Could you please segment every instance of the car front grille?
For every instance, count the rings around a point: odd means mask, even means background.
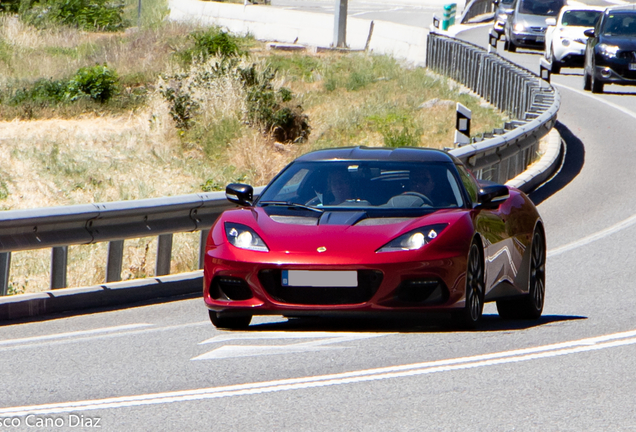
[[[259,271],[259,280],[266,291],[275,301],[283,303],[309,305],[333,305],[356,304],[363,303],[369,301],[377,291],[382,281],[383,277],[382,272],[373,270],[358,270],[358,287],[294,287],[282,285],[281,269],[267,269]]]
[[[636,51],[619,51],[617,55],[618,58],[622,59],[626,59],[630,61],[632,63],[636,63]]]

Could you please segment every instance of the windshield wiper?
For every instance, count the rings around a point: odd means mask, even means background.
[[[325,211],[318,208],[291,202],[283,201],[259,201],[257,204],[264,207],[269,205],[280,206],[285,206],[291,208],[298,208],[312,211],[322,213]]]

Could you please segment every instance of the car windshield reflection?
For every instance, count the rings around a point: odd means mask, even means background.
[[[425,208],[458,208],[464,206],[464,200],[453,164],[373,161],[315,161],[313,162],[297,162],[288,167],[264,192],[257,205],[261,206],[282,205],[294,205],[336,209],[353,207],[357,208],[400,209]]]

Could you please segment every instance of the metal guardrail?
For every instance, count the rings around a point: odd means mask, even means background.
[[[494,53],[490,53],[480,47],[464,41],[432,33],[427,40],[427,68],[465,85],[486,100],[515,119],[505,124],[503,129],[498,129],[479,138],[473,138],[473,143],[450,151],[470,167],[479,178],[504,183],[524,171],[534,160],[538,150],[539,140],[549,132],[555,124],[560,102],[560,95],[550,84],[542,80],[535,74],[518,66]]]
[[[66,287],[66,267],[68,246],[73,245],[109,242],[106,270],[106,283],[121,280],[124,239],[159,236],[155,276],[169,275],[173,233],[201,231],[199,267],[202,268],[205,243],[210,228],[220,213],[235,206],[227,201],[223,192],[214,192],[163,198],[0,212],[0,295],[7,295],[11,257],[11,252],[52,247],[51,289]],[[559,104],[559,95],[550,85],[544,86],[536,75],[474,45],[454,39],[430,33],[428,40],[427,66],[434,71],[448,76],[472,89],[494,105],[520,119],[506,125],[505,130],[495,131],[491,134],[450,152],[472,167],[479,177],[503,183],[519,174],[533,161],[539,139],[550,131],[554,124]],[[261,193],[262,188],[256,188],[255,194]]]

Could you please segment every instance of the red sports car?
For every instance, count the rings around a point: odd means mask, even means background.
[[[254,201],[252,186],[232,183],[226,187],[226,197],[241,207],[223,212],[212,228],[206,246],[204,273],[204,297],[213,325],[222,328],[243,328],[248,326],[253,315],[279,314],[289,317],[381,313],[406,315],[436,312],[450,313],[460,326],[475,328],[481,320],[484,302],[496,301],[500,317],[535,319],[542,314],[544,300],[546,246],[542,220],[534,205],[522,191],[505,186],[477,180],[458,159],[443,151],[420,148],[370,148],[356,147],[323,150],[305,154],[284,168]]]

